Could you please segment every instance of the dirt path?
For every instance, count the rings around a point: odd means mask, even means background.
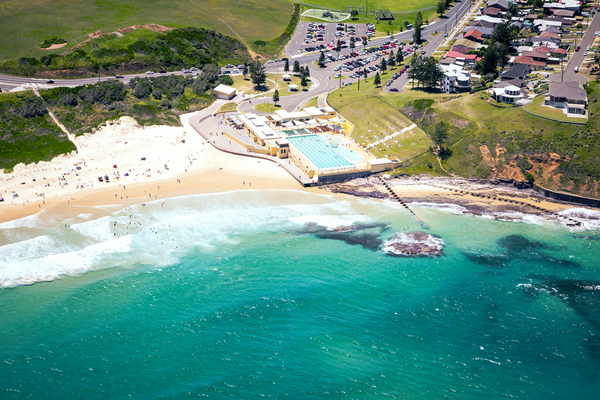
[[[70,141],[74,144],[78,151],[77,145],[75,141],[75,135],[71,134],[63,124],[62,124],[48,107],[46,107],[47,111],[48,111],[49,115],[54,122],[67,136]],[[37,96],[43,100],[43,99],[38,90],[37,89],[33,89],[33,90],[36,95]]]

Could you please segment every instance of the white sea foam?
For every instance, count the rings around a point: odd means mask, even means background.
[[[349,226],[357,222],[364,222],[369,220],[369,218],[363,215],[303,215],[305,216],[290,217],[289,220],[297,224],[304,225],[308,223],[315,223],[326,228],[331,229],[338,227],[345,226]]]
[[[120,256],[128,252],[131,240],[131,236],[124,237],[92,245],[80,250],[53,254],[40,258],[8,262],[0,264],[0,287],[8,287],[32,284],[37,282],[53,280],[65,275],[77,275],[98,268],[122,265],[125,260]]]
[[[414,202],[409,204],[411,206],[420,206],[424,207],[433,208],[443,211],[458,215],[463,214],[469,210],[459,205],[446,203],[438,203],[418,202]]]

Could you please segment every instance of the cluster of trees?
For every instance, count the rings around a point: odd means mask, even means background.
[[[237,40],[214,31],[200,28],[181,28],[158,34],[153,39],[141,38],[124,48],[114,48],[104,45],[102,40],[91,41],[65,55],[55,53],[42,56],[40,59],[32,58],[21,58],[16,61],[8,61],[2,65],[1,69],[12,74],[31,75],[45,71],[59,71],[65,75],[86,75],[99,73],[108,74],[130,71],[141,71],[160,68],[173,70],[193,66],[201,67],[206,64],[217,63],[223,60],[235,62],[244,62],[250,58],[245,46]]]
[[[195,79],[190,76],[171,75],[135,78],[126,84],[115,80],[106,80],[94,85],[74,87],[60,87],[44,91],[42,94],[48,105],[73,134],[82,134],[91,131],[104,121],[130,115],[141,124],[149,125],[156,124],[179,125],[177,114],[185,111],[201,109],[211,103],[211,97],[206,93],[222,81],[219,76],[220,68],[214,65],[205,65],[199,76]]]
[[[518,30],[510,26],[510,21],[505,21],[495,27],[491,37],[488,41],[488,45],[483,55],[483,59],[476,64],[476,69],[483,75],[492,74],[496,77],[498,68],[504,68],[508,62],[509,46],[511,41],[515,39],[518,34]]]
[[[420,55],[415,55],[412,59],[410,65],[411,66],[408,72],[408,77],[414,80],[416,80],[426,88],[433,88],[439,85],[443,78],[443,72],[438,63],[433,57],[424,58]]]
[[[3,94],[0,98],[0,168],[8,169],[4,172],[8,172],[17,164],[43,161],[48,161],[55,156],[75,150],[75,146],[51,120],[47,114],[47,110],[43,100],[37,97],[33,93]]]

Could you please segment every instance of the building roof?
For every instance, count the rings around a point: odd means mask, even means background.
[[[492,16],[494,17],[500,14],[503,11],[499,8],[495,7],[486,7],[482,10],[482,14],[485,15]]]
[[[471,31],[464,33],[463,37],[466,39],[472,40],[483,41],[482,35],[483,34],[476,29],[471,30]]]
[[[545,31],[540,33],[539,37],[544,38],[551,38],[560,39],[561,35],[557,33]]]
[[[507,11],[509,7],[508,4],[507,0],[490,0],[487,2],[487,6],[490,7],[495,7],[505,11]]]
[[[525,64],[519,64],[513,66],[507,70],[500,73],[501,78],[504,79],[515,79],[520,77],[525,76],[530,72],[530,68],[529,65]]]
[[[451,51],[453,51],[464,54],[471,50],[473,50],[475,49],[464,45],[456,45],[451,48]]]
[[[544,32],[559,33],[559,34],[562,33],[561,29],[555,26],[551,25],[547,25],[543,30]]]
[[[524,85],[524,80],[520,79],[510,79],[512,80],[501,81],[494,84],[493,87],[499,88],[503,88],[508,86],[512,86],[521,87]]]
[[[243,123],[259,137],[263,140],[272,139],[278,139],[282,137],[270,127],[267,123],[267,116],[259,116],[255,114],[251,113],[241,114],[237,117]]]
[[[503,22],[503,19],[501,18],[487,16],[483,15],[485,16],[479,16],[475,17],[475,21],[485,21],[494,24],[494,26]]]
[[[445,57],[456,58],[462,58],[468,60],[473,60],[478,56],[475,54],[467,54],[456,52],[451,50],[451,51],[447,52]]]
[[[567,50],[562,48],[556,48],[551,50],[552,53],[561,54],[567,54]]]
[[[565,98],[569,100],[587,100],[587,94],[585,90],[581,88],[577,82],[549,82],[549,95],[555,97],[561,97]]]
[[[518,56],[514,57],[513,62],[515,64],[522,64],[539,67],[540,66],[545,66],[545,63],[540,61],[536,61],[531,58],[532,57],[522,56]]]
[[[222,93],[228,95],[235,93],[235,88],[233,87],[221,84],[212,90],[214,90],[216,92]]]
[[[523,51],[521,54],[522,56],[540,59],[542,59],[544,60],[549,58],[549,54],[547,53],[536,51]]]
[[[574,17],[575,13],[575,11],[571,10],[554,10],[553,8],[553,15],[558,16],[560,16],[570,18]]]

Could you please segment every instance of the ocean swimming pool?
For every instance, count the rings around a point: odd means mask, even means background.
[[[363,157],[359,154],[348,149],[342,144],[335,145],[329,144],[329,141],[319,135],[309,135],[298,137],[288,137],[289,142],[304,155],[319,169],[346,167],[353,166],[353,163],[362,161]],[[326,137],[336,138],[330,135],[322,135]]]

